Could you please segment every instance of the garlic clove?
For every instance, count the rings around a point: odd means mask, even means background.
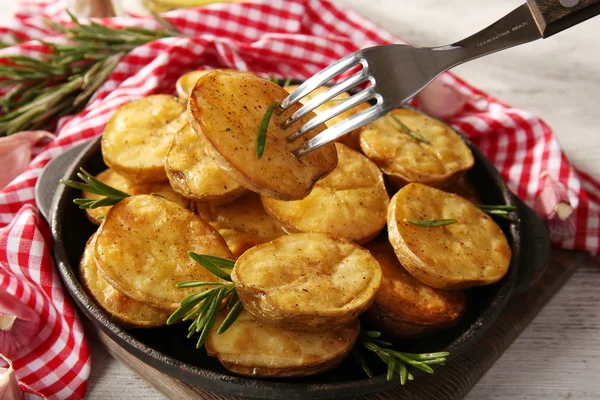
[[[558,242],[570,239],[576,234],[576,226],[573,212],[574,209],[570,202],[568,188],[562,183],[551,176],[547,171],[541,175],[541,179],[546,178],[545,185],[537,198],[534,206],[534,210],[539,217],[544,220],[552,242]]]
[[[2,165],[2,169],[0,169],[0,190],[8,184],[22,172],[26,169],[30,161],[31,155],[31,147],[37,142],[45,137],[54,138],[54,135],[45,131],[23,131],[0,138],[0,165]]]
[[[416,96],[419,101],[423,110],[432,115],[439,118],[450,118],[460,113],[464,108],[469,97],[458,90],[453,86],[445,82],[442,77],[438,77],[433,81]]]
[[[23,400],[23,392],[19,386],[16,378],[14,369],[11,360],[6,357],[0,353],[0,358],[4,360],[8,364],[8,368],[4,368],[0,367],[0,399],[5,400]]]
[[[10,357],[22,349],[27,347],[38,332],[40,328],[40,319],[37,312],[4,290],[0,290],[0,352]]]

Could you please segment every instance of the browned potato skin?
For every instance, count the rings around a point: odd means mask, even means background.
[[[228,204],[222,205],[195,203],[195,212],[219,232],[236,258],[240,256],[247,250],[257,245],[268,242],[286,234],[274,218],[265,211],[258,194],[250,192]]]
[[[177,283],[190,280],[211,281],[221,280],[204,269],[188,256],[189,251],[231,259],[234,259],[222,237],[207,223],[194,213],[158,196],[140,195],[126,198],[111,208],[98,230],[94,248],[96,262],[102,274],[111,285],[130,298],[167,311],[175,311],[183,298],[197,292],[200,288],[176,288]]]
[[[172,96],[166,95],[152,95],[141,99],[133,101],[122,106],[114,113],[106,126],[101,143],[103,158],[107,166],[136,183],[154,183],[167,181],[163,160],[175,133],[186,121],[181,118],[186,108]],[[135,155],[136,148],[148,147],[141,154]],[[131,162],[131,159],[140,159],[137,164]]]
[[[379,234],[386,224],[386,217],[389,197],[384,184],[383,175],[376,165],[363,155],[340,143],[335,144],[338,154],[338,166],[326,177],[318,181],[310,194],[302,200],[292,201],[280,201],[265,196],[261,198],[267,212],[275,218],[287,232],[321,232],[345,237],[359,244],[367,243]]]
[[[430,286],[440,289],[460,289],[491,284],[497,282],[507,273],[511,258],[511,249],[503,232],[493,219],[469,201],[457,195],[449,193],[420,184],[409,184],[402,189],[392,198],[388,211],[388,233],[389,239],[402,266],[416,279]],[[419,220],[456,219],[457,223],[439,227],[418,227],[403,220]]]
[[[391,245],[387,239],[380,239],[365,246],[378,261],[382,270],[382,282],[372,305],[364,314],[379,330],[397,338],[408,339],[435,332],[453,325],[458,321],[465,311],[466,298],[462,291],[448,291],[433,288],[420,282],[409,274],[402,266],[398,260]]]
[[[194,126],[199,136],[204,140],[206,151],[217,163],[226,174],[250,190],[271,197],[283,200],[295,200],[303,198],[309,194],[316,181],[330,173],[337,166],[337,155],[333,144],[326,145],[298,159],[291,152],[326,128],[323,124],[293,143],[288,143],[286,138],[305,122],[315,117],[315,113],[310,113],[291,127],[284,129],[279,128],[288,116],[300,108],[300,103],[293,106],[281,116],[274,112],[269,125],[264,153],[259,160],[256,154],[256,144],[259,125],[267,110],[275,101],[284,99],[288,95],[287,91],[276,84],[253,75],[216,71],[199,78],[195,85],[188,103],[188,109],[193,116]]]
[[[477,205],[482,203],[481,199],[478,194],[474,187],[470,183],[466,176],[462,176],[453,183],[443,190],[447,192],[456,194],[468,200]]]
[[[416,111],[408,109],[397,109],[390,112],[400,121],[423,136],[430,144],[420,142],[401,130],[389,115],[381,118],[365,126],[360,134],[360,145],[363,153],[379,166],[393,184],[399,189],[409,183],[419,183],[438,188],[446,187],[462,176],[474,165],[474,159],[472,153],[460,137],[450,126]]]
[[[169,183],[165,182],[160,183],[140,184],[135,183],[127,178],[123,177],[113,170],[109,168],[95,176],[97,179],[106,184],[131,195],[135,195],[156,193],[183,207],[187,207],[191,204],[189,200],[174,192]],[[102,221],[99,217],[105,216],[112,206],[106,206],[93,209],[86,209],[85,211],[89,221],[96,225],[100,225]],[[97,199],[103,196],[87,192],[82,192],[82,197],[86,199]]]
[[[103,311],[107,313],[115,322],[124,327],[129,328],[147,328],[164,326],[169,316],[169,313],[134,300],[124,295],[108,283],[101,274],[96,264],[93,253],[95,234],[88,241],[81,259],[79,267],[80,280],[82,285],[88,294],[93,298]]]
[[[320,233],[301,233],[281,237],[271,242],[254,247],[245,252],[237,261],[231,275],[240,299],[248,312],[261,321],[284,330],[315,332],[337,328],[353,320],[370,307],[381,281],[381,271],[379,265],[369,252],[347,239]]]
[[[176,85],[176,91],[180,99],[185,102],[189,101],[189,96],[193,88],[196,81],[202,76],[215,70],[196,70],[187,73],[178,78]],[[240,71],[233,69],[220,69],[218,70],[232,72],[249,73],[251,72],[246,72]]]
[[[216,331],[225,317],[226,313],[222,312],[214,326],[206,343],[206,348],[208,355],[218,358],[222,365],[230,371],[244,376],[261,377],[296,377],[314,375],[336,367],[349,353],[354,345],[360,331],[360,326],[358,318],[335,330],[327,330],[315,333],[285,331],[261,322],[244,310],[230,328],[219,336]],[[305,345],[311,344],[315,345],[322,344],[330,353],[325,354],[321,351],[307,355],[302,353],[303,349],[300,344],[303,340]],[[265,337],[287,339],[286,345],[280,346],[281,342],[274,346],[271,342],[266,342],[267,346],[260,347],[261,339]],[[234,341],[233,349],[230,353],[218,352],[219,341]],[[264,360],[260,357],[271,357],[271,360]],[[255,353],[252,349],[259,347]],[[272,359],[279,356],[279,360]],[[235,332],[242,329],[241,333]]]
[[[370,103],[363,103],[332,118],[325,123],[327,127],[331,127],[370,107]],[[359,134],[362,128],[358,128],[348,133],[337,140],[338,141],[355,150],[360,151],[360,139]],[[350,93],[344,92],[332,99],[317,107],[314,111],[317,115],[335,106],[346,99],[350,98]],[[305,104],[330,88],[326,86],[321,86],[310,93],[303,98],[303,103]],[[289,85],[284,88],[290,93],[291,93],[297,89],[300,85]]]

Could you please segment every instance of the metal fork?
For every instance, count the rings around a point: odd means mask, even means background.
[[[281,114],[316,88],[325,84],[337,76],[357,66],[363,66],[360,70],[309,101],[293,114],[282,124],[282,128],[288,127],[322,104],[358,85],[368,82],[367,87],[307,122],[287,138],[291,143],[321,124],[347,110],[367,101],[374,102],[372,106],[325,130],[294,151],[295,157],[300,157],[390,112],[410,99],[442,73],[459,64],[505,49],[542,38],[546,38],[600,13],[600,0],[530,0],[493,24],[472,36],[450,45],[431,48],[392,44],[367,48],[348,55],[337,61],[307,80],[279,104],[277,113]]]

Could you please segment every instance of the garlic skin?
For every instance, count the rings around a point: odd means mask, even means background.
[[[5,400],[22,400],[24,397],[23,392],[19,386],[17,381],[11,360],[6,357],[0,353],[0,358],[4,360],[8,364],[8,368],[4,368],[0,367],[0,399]]]
[[[422,109],[427,113],[435,117],[445,119],[453,117],[462,112],[467,102],[469,97],[459,91],[453,86],[445,82],[441,76],[433,81],[416,96],[419,101]]]
[[[76,17],[89,18],[95,17],[98,18],[113,17],[116,15],[114,6],[112,0],[67,0],[67,7]]]
[[[30,308],[15,297],[3,290],[0,290],[0,353],[10,357],[28,346],[39,331],[40,327],[40,318],[36,311]]]
[[[45,131],[23,131],[0,138],[0,164],[2,167],[0,170],[0,190],[3,188],[22,172],[26,169],[30,162],[31,156],[31,149],[34,144],[43,138],[54,138],[54,135]]]
[[[554,178],[546,171],[539,177],[542,179],[546,178],[546,182],[535,203],[534,210],[539,217],[544,220],[552,242],[559,242],[573,238],[576,232],[575,218],[573,213],[574,209],[570,203],[568,188],[562,183]]]

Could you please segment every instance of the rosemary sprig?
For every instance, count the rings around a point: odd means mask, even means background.
[[[77,198],[72,201],[78,205],[80,209],[93,209],[105,206],[112,206],[130,195],[112,187],[102,182],[90,174],[82,168],[80,168],[80,172],[76,175],[84,182],[79,182],[71,180],[67,180],[61,179],[60,182],[65,185],[71,187],[87,192],[97,194],[105,197],[95,199],[91,199]]]
[[[414,139],[421,142],[425,143],[430,144],[430,142],[417,132],[411,129],[399,120],[397,117],[390,113],[391,114],[388,114],[391,118],[398,126],[403,132],[409,135]]]
[[[387,380],[392,381],[394,374],[398,375],[402,385],[409,381],[414,379],[413,375],[408,371],[408,367],[413,367],[433,375],[434,371],[429,365],[435,364],[444,365],[449,353],[443,352],[415,354],[395,351],[391,348],[392,344],[380,339],[381,333],[376,331],[361,331],[357,343],[360,346],[376,354],[387,366]],[[372,372],[357,345],[353,348],[353,354],[361,366],[363,370],[369,377],[374,376]]]
[[[416,226],[425,227],[437,227],[454,224],[458,221],[454,219],[449,219],[427,220],[416,220],[404,219],[404,222],[406,222]]]
[[[271,117],[275,107],[280,102],[276,99],[269,107],[267,111],[263,117],[259,126],[256,145],[256,155],[259,160],[263,155],[266,142],[266,137]]]
[[[182,320],[193,320],[189,328],[188,339],[197,333],[201,333],[195,347],[200,348],[205,344],[218,316],[222,302],[227,296],[231,295],[227,305],[229,312],[217,330],[218,335],[224,333],[235,321],[243,309],[243,305],[236,293],[234,285],[231,281],[230,273],[224,270],[232,270],[235,262],[228,259],[189,252],[189,256],[212,274],[224,280],[226,282],[185,281],[177,284],[177,288],[184,288],[210,286],[214,287],[191,295],[181,301],[180,306],[167,320],[167,326]]]
[[[476,206],[486,213],[492,216],[495,216],[500,218],[505,219],[511,222],[516,222],[515,218],[510,214],[518,209],[514,206],[502,205],[486,205],[480,204]]]
[[[159,16],[154,15],[164,28],[161,32],[137,28],[114,29],[92,22],[87,25],[82,25],[75,16],[69,13],[74,26],[65,27],[49,21],[45,21],[49,27],[62,34],[73,43],[65,44],[43,43],[50,47],[51,52],[38,58],[23,56],[9,56],[3,58],[6,63],[0,64],[0,86],[13,86],[0,101],[0,136],[8,135],[23,130],[33,130],[45,126],[53,119],[78,112],[85,107],[91,97],[104,82],[122,57],[136,47],[158,39],[181,35],[172,25]]]

